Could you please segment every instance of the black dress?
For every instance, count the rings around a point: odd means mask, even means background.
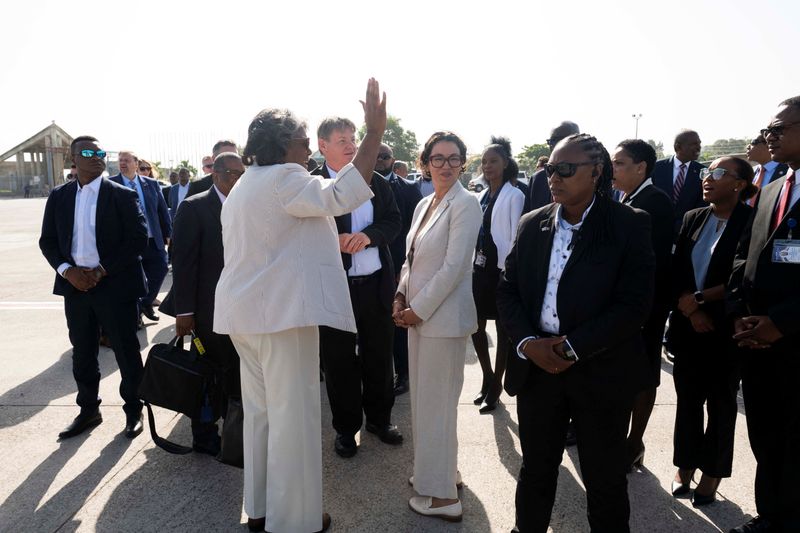
[[[501,271],[497,266],[498,260],[497,249],[491,234],[491,221],[493,209],[497,195],[493,197],[487,192],[481,200],[481,207],[483,211],[483,221],[476,245],[476,260],[473,265],[473,295],[479,320],[493,320],[497,319],[496,290]],[[484,264],[480,266],[478,258],[482,256],[486,258]]]

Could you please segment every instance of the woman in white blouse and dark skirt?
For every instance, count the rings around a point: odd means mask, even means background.
[[[748,162],[735,156],[716,159],[707,169],[701,171],[703,198],[711,206],[686,212],[677,242],[673,260],[673,287],[674,303],[667,338],[667,347],[675,356],[673,375],[677,396],[673,461],[678,470],[672,484],[673,496],[692,496],[693,505],[702,506],[713,502],[721,479],[731,477],[735,425],[737,413],[737,393],[740,374],[740,353],[732,338],[734,325],[726,316],[724,304],[725,286],[731,274],[736,248],[753,209],[744,203],[758,191],[752,183],[754,172]],[[697,468],[703,474],[693,493],[690,484]],[[709,414],[704,428],[704,403]]]
[[[525,201],[525,195],[510,182],[518,174],[518,165],[512,157],[510,143],[507,139],[492,137],[490,145],[484,149],[480,168],[489,186],[479,194],[479,202],[483,212],[482,223],[476,244],[473,268],[473,292],[478,318],[478,331],[471,336],[483,374],[481,390],[474,400],[475,405],[480,405],[480,413],[488,413],[495,409],[503,387],[503,378],[510,346],[507,334],[498,320],[495,295],[498,282],[514,239]],[[496,332],[496,345],[495,368],[492,368],[486,331],[487,320],[495,320]]]

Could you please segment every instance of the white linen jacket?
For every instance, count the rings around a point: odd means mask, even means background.
[[[342,264],[334,218],[351,211],[372,197],[373,193],[352,163],[344,167],[333,181],[310,175],[303,166],[293,163],[266,166],[251,166],[240,178],[223,205],[221,216],[225,264],[216,288],[215,299],[214,332],[226,334],[268,334],[299,327],[323,325],[350,332],[357,332],[345,274]]]
[[[465,190],[457,181],[447,193],[432,215],[427,225],[417,234],[421,222],[435,195],[430,195],[422,199],[416,207],[407,240],[407,251],[414,247],[413,264],[409,265],[408,254],[401,271],[398,292],[405,295],[407,304],[424,321],[416,327],[421,336],[450,338],[467,336],[477,330],[477,315],[472,292],[472,264],[475,246],[482,218],[482,212],[476,197]]]
[[[497,266],[501,271],[505,269],[505,261],[512,248],[516,235],[517,229],[524,207],[525,198],[524,194],[510,183],[506,181],[500,189],[492,211],[491,222],[491,231],[492,239],[497,249],[498,262]],[[479,201],[490,192],[488,187],[479,194]]]

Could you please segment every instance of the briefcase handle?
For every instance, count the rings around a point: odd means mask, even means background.
[[[190,337],[192,342],[195,346],[199,355],[204,355],[206,352],[205,348],[199,338],[196,334],[194,330],[191,330]],[[179,339],[182,347],[183,345],[183,340],[185,336],[176,335],[169,343],[171,345],[177,347]]]

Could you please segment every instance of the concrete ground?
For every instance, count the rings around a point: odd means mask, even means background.
[[[123,437],[124,418],[118,393],[119,375],[112,351],[102,347],[100,355],[103,424],[78,437],[57,443],[57,434],[77,415],[70,349],[61,298],[51,294],[54,273],[41,256],[37,243],[45,199],[0,200],[0,253],[3,277],[0,286],[0,336],[6,344],[0,355],[0,532],[110,531],[119,532],[206,531],[247,531],[242,506],[242,471],[223,465],[206,455],[174,456],[154,446],[147,431],[132,441]],[[398,397],[393,418],[407,438],[401,447],[389,447],[370,434],[361,434],[358,456],[345,461],[334,454],[330,412],[322,386],[324,505],[333,518],[332,532],[470,532],[509,531],[513,525],[515,478],[521,463],[515,400],[503,395],[503,405],[491,415],[480,415],[471,400],[480,387],[481,373],[471,346],[467,358],[465,383],[459,407],[459,466],[466,484],[461,494],[465,515],[461,524],[448,524],[413,514],[406,505],[413,493],[407,482],[413,463],[408,395]],[[737,422],[734,476],[721,484],[717,503],[696,511],[688,500],[672,498],[669,486],[675,470],[671,463],[675,399],[670,363],[664,362],[657,403],[645,438],[647,449],[643,470],[629,476],[633,532],[723,532],[754,515],[753,483],[755,464],[747,440],[743,408]],[[584,489],[578,473],[575,448],[564,454],[550,530],[563,533],[588,532]],[[188,420],[171,412],[157,409],[156,418],[160,434],[188,445],[191,441]],[[140,335],[144,356],[152,343],[168,341],[173,335],[173,323],[166,315],[157,323],[149,322]]]

